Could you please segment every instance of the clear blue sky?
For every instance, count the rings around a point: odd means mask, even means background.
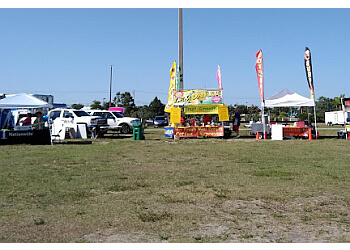
[[[55,102],[91,104],[93,100],[109,100],[109,81],[110,65],[113,65],[113,81],[112,92],[113,96],[118,91],[135,91],[137,105],[149,104],[156,96],[166,103],[169,85],[169,71],[174,60],[178,59],[178,8],[121,9],[94,9],[0,9],[0,93],[34,93],[54,95]],[[255,69],[255,53],[261,48],[263,52],[266,98],[285,88],[288,88],[306,97],[310,96],[305,74],[303,56],[306,45],[311,49],[316,99],[321,96],[334,97],[343,94],[350,96],[349,78],[350,66],[349,58],[350,44],[350,9],[209,9],[183,8],[184,36],[184,89],[217,88],[216,72],[218,64],[221,67],[225,104],[254,104],[261,106]]]

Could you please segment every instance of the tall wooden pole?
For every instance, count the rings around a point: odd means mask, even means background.
[[[182,8],[179,8],[178,19],[179,17],[179,45],[178,49],[179,55],[179,66],[180,70],[179,75],[180,73],[179,80],[179,90],[183,90],[184,89],[183,82],[183,70],[184,72],[183,65],[183,33],[182,16]]]

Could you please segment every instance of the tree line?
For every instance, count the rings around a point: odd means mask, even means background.
[[[157,96],[151,101],[149,105],[136,106],[133,96],[128,92],[117,92],[112,101],[111,107],[123,107],[125,116],[141,118],[145,119],[149,117],[153,118],[158,115],[164,115],[164,110],[165,104],[163,104]],[[299,108],[291,107],[278,107],[274,108],[267,108],[265,112],[270,114],[270,120],[280,120],[283,118],[292,117],[296,117],[300,120],[314,120],[314,113],[312,107],[303,107]],[[331,111],[338,111],[342,109],[341,99],[346,96],[343,94],[338,97],[331,98],[320,96],[316,102],[316,111],[317,121],[322,122],[324,121],[324,112]],[[245,121],[256,121],[261,120],[261,109],[255,105],[248,106],[248,105],[235,104],[233,105],[228,105],[229,116],[233,117],[235,113],[236,107]],[[102,103],[100,101],[94,100],[90,107],[92,109],[108,110],[110,102]],[[79,104],[72,104],[72,108],[80,109],[85,105]]]

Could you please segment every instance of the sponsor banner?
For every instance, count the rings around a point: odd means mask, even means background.
[[[311,99],[315,100],[314,93],[313,77],[312,70],[311,53],[308,47],[306,47],[304,55],[304,59],[305,65],[306,75],[310,91],[310,93]]]
[[[17,132],[10,132],[8,133],[9,137],[21,137],[25,136],[23,137],[28,137],[28,136],[30,137],[34,135],[34,133],[29,131],[25,132],[21,132],[15,131]]]
[[[175,89],[176,75],[176,62],[175,60],[170,70],[170,84],[169,88],[168,101],[166,105],[164,110],[165,112],[169,112],[171,111],[171,107],[173,107],[173,98]]]
[[[263,60],[262,51],[260,50],[255,54],[256,58],[256,62],[255,66],[258,80],[258,85],[261,99],[262,103],[264,100],[264,92],[263,75]]]
[[[165,133],[165,137],[168,138],[173,138],[174,130],[174,128],[172,127],[164,127]]]
[[[174,105],[190,105],[209,104],[222,104],[222,98],[223,98],[221,89],[215,89],[211,90],[205,89],[197,89],[193,90],[180,90],[175,92],[174,97]]]
[[[308,136],[309,134],[309,127],[283,127],[283,136]]]
[[[184,106],[184,112],[186,115],[191,114],[218,114],[218,107],[222,106],[222,104],[217,104],[219,105],[192,105]]]
[[[181,138],[182,137],[220,137],[224,135],[224,127],[220,126],[209,126],[207,127],[178,127],[174,128],[174,133],[175,137]]]
[[[4,139],[4,140],[8,138],[8,131],[3,130],[1,131],[0,132],[0,139]]]

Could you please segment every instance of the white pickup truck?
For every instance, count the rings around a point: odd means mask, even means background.
[[[88,112],[92,115],[101,117],[107,119],[107,122],[109,126],[108,130],[112,130],[119,131],[123,134],[127,134],[132,132],[132,127],[134,122],[140,122],[140,119],[136,118],[128,117],[123,116],[120,112],[101,110],[89,110]]]
[[[53,109],[48,113],[48,117],[52,120],[52,135],[56,135],[61,139],[65,139],[67,131],[72,130],[74,134],[73,137],[76,138],[87,138],[90,134],[92,139],[100,136],[107,131],[108,127],[107,120],[102,118],[98,116],[92,116],[85,111],[81,110],[71,109]]]

